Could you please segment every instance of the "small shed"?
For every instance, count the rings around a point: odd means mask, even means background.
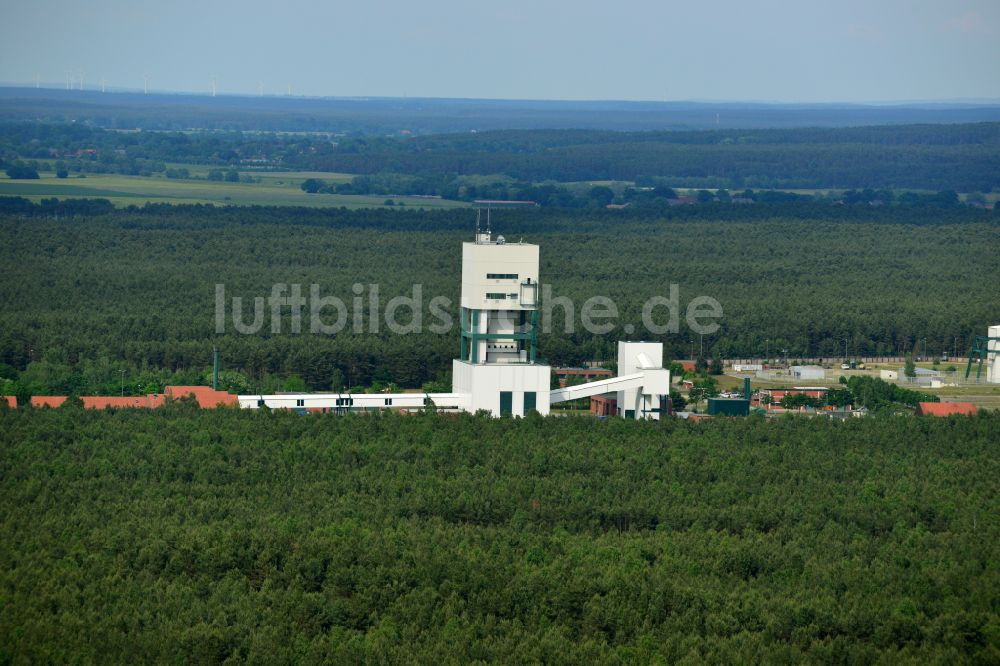
[[[712,416],[748,416],[750,403],[749,399],[737,398],[709,398],[707,413]]]
[[[819,366],[791,366],[790,370],[793,377],[800,379],[817,379],[821,380],[825,378],[825,370]]]

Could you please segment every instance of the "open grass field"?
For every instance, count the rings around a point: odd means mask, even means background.
[[[351,177],[345,174],[323,174],[307,172],[267,172],[252,174],[262,180],[258,183],[236,183],[201,180],[178,180],[159,177],[127,176],[112,174],[93,174],[83,178],[56,179],[52,174],[43,174],[39,180],[20,180],[0,179],[0,196],[22,196],[35,201],[45,198],[107,198],[117,206],[140,205],[147,203],[205,203],[219,205],[280,205],[295,206],[365,208],[385,206],[386,196],[372,196],[321,194],[309,195],[300,189],[301,181],[311,177],[320,177],[329,182],[341,182]],[[394,204],[424,208],[447,208],[467,205],[460,202],[410,197],[393,197]]]

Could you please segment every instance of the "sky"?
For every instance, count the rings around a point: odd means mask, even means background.
[[[141,89],[146,74],[150,91],[209,93],[214,76],[219,94],[288,94],[319,96],[457,97],[514,99],[825,102],[896,102],[1000,97],[1000,0],[708,0],[701,2],[634,0],[557,2],[550,0],[370,0],[194,1],[186,0],[38,0],[6,1],[0,17],[0,82],[64,87],[68,71],[88,89],[99,88],[102,78],[108,87]]]

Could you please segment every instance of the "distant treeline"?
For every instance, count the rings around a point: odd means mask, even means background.
[[[502,174],[528,182],[555,181],[622,180],[642,182],[656,177],[669,178],[676,186],[722,188],[914,188],[987,192],[1000,186],[1000,122],[974,125],[775,130],[729,130],[690,132],[629,133],[566,131],[515,131],[394,139],[348,139],[331,150],[302,156],[305,168],[367,174],[387,172],[410,174]]]
[[[26,160],[61,159],[72,172],[165,173],[166,163],[177,162],[247,170],[272,168],[299,169],[373,175],[398,174],[452,183],[461,176],[500,175],[531,186],[580,181],[609,180],[634,181],[640,186],[662,181],[668,186],[714,189],[821,188],[921,189],[988,192],[1000,186],[1000,123],[897,126],[828,129],[728,130],[686,132],[632,132],[547,130],[486,132],[406,138],[351,137],[225,132],[119,132],[79,125],[31,123],[0,123],[0,167]],[[449,188],[437,187],[431,194],[441,194]]]
[[[99,201],[29,202],[23,199],[0,199],[0,260],[6,268],[0,290],[0,361],[29,394],[101,394],[121,389],[139,394],[155,386],[203,382],[214,346],[219,346],[232,387],[281,391],[289,379],[300,378],[309,389],[325,389],[393,382],[405,388],[449,382],[450,363],[459,350],[457,325],[446,334],[430,332],[427,302],[437,294],[451,299],[450,315],[457,321],[461,242],[470,238],[475,224],[470,211],[366,210],[153,205],[119,210]],[[643,331],[642,306],[650,296],[669,296],[671,283],[678,284],[681,312],[696,295],[716,297],[725,311],[719,331],[702,339],[683,324],[678,334],[643,335],[663,342],[668,358],[690,358],[704,345],[705,356],[745,357],[786,348],[790,357],[842,356],[846,337],[850,355],[912,352],[917,344],[935,354],[967,351],[970,335],[982,333],[1000,308],[997,293],[982,289],[1000,270],[996,251],[998,213],[983,210],[821,205],[810,203],[683,206],[666,209],[505,211],[493,214],[493,231],[541,245],[541,281],[575,304],[573,333],[565,333],[563,308],[552,309],[552,331],[540,336],[541,355],[554,365],[576,365],[590,359],[615,359],[615,341]],[[215,284],[225,284],[227,297],[268,298],[275,283],[315,284],[351,304],[353,284],[379,284],[382,305],[422,284],[425,317],[422,332],[404,335],[346,329],[335,335],[311,334],[307,316],[301,334],[290,333],[286,310],[280,334],[271,334],[270,319],[256,335],[240,335],[229,322],[223,335],[215,334]],[[582,304],[595,294],[612,297],[620,313],[608,335],[588,334],[579,323]],[[243,319],[252,319],[247,301]]]
[[[317,132],[374,136],[520,129],[581,128],[623,131],[678,130],[732,128],[860,126],[931,123],[952,124],[1000,120],[1000,105],[945,104],[900,106],[759,104],[735,103],[512,100],[408,98],[316,98],[280,95],[253,96],[193,94],[165,94],[117,91],[104,94],[96,91],[0,87],[0,120],[59,122],[92,125],[116,129]]]

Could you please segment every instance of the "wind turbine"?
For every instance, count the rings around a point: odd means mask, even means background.
[[[81,69],[79,71],[78,69],[79,85],[79,90],[83,91],[84,87],[85,70]]]
[[[106,80],[103,76],[100,81],[101,85],[101,92],[104,93],[106,88]]]
[[[70,79],[71,73],[68,69],[66,72],[66,90],[70,90]]]
[[[291,84],[288,84],[287,87],[287,95],[290,96],[292,95],[292,88]]]
[[[212,97],[215,97],[217,93],[217,77],[213,76],[212,79]]]
[[[144,72],[143,76],[144,90],[144,94],[148,94],[148,84],[149,74]]]
[[[35,87],[36,89],[40,88],[40,76],[38,72],[36,72],[35,75]]]
[[[264,97],[264,86],[263,82],[258,82],[258,92],[260,97]]]

